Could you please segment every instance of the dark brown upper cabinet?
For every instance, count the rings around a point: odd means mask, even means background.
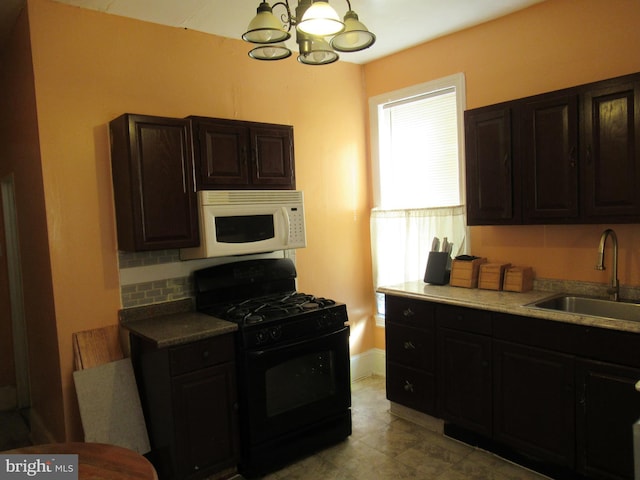
[[[295,189],[295,180],[293,134],[293,126],[201,117],[191,117],[195,134],[196,166],[196,183],[198,189]]]
[[[521,106],[520,125],[520,149],[523,166],[522,190],[523,194],[523,215],[525,223],[544,223],[552,219],[578,218],[579,210],[578,171],[578,95],[576,91],[570,90],[543,95],[523,102]]]
[[[584,213],[587,218],[605,221],[632,219],[637,222],[640,217],[640,74],[598,83],[588,88],[582,96],[582,144],[581,149],[583,184],[583,197]]]
[[[125,114],[110,122],[112,174],[117,225],[118,249],[126,251],[139,251],[191,247],[199,245],[196,194],[193,175],[194,168],[191,127],[189,120],[151,116]]]
[[[468,225],[614,223],[635,223],[640,221],[640,73],[593,83],[476,109],[465,112],[467,179]]]
[[[519,211],[514,203],[519,197],[519,191],[513,188],[518,186],[514,179],[512,117],[510,104],[500,104],[465,112],[466,172],[467,198],[467,217],[469,225],[496,224],[510,224],[519,222]]]

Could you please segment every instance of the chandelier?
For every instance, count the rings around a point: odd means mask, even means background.
[[[258,45],[249,52],[249,56],[258,60],[274,61],[289,57],[293,52],[283,43],[291,37],[290,30],[295,25],[296,41],[299,48],[298,62],[310,65],[323,65],[333,63],[339,59],[338,52],[354,52],[363,50],[374,44],[376,37],[359,20],[358,16],[351,8],[350,0],[345,0],[349,8],[342,22],[336,12],[327,1],[299,0],[293,16],[288,1],[273,3],[273,8],[280,6],[286,10],[278,21],[267,1],[262,1],[257,9],[257,13],[242,36],[243,40]]]

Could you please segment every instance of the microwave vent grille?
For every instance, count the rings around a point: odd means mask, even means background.
[[[303,192],[295,190],[205,190],[199,192],[201,205],[245,205],[268,204],[291,204],[302,203],[303,199]]]

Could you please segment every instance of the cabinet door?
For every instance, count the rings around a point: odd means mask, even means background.
[[[235,369],[233,363],[226,363],[172,378],[172,396],[174,400],[173,414],[175,423],[177,477],[181,478],[206,471],[216,471],[236,465],[238,453],[237,420],[235,390]]]
[[[118,234],[118,249],[136,251],[191,247],[199,245],[196,194],[193,178],[194,166],[190,124],[188,120],[127,114],[110,122],[112,150],[112,170]]]
[[[438,409],[441,417],[458,425],[490,437],[492,433],[492,385],[491,362],[492,342],[490,337],[464,332],[442,328],[438,328],[437,338],[438,364]]]
[[[511,110],[508,106],[499,105],[465,112],[466,173],[468,225],[499,224],[508,224],[519,223],[519,215],[516,211],[514,201],[518,201],[519,189],[514,191],[514,175],[513,168]]]
[[[582,361],[577,363],[577,388],[578,398],[577,427],[578,471],[591,478],[616,479],[634,479],[633,441],[632,426],[640,417],[640,395],[635,389],[635,384],[640,378],[640,370],[603,363],[588,361]]]
[[[594,84],[583,94],[583,141],[581,157],[585,159],[583,163],[584,188],[583,197],[587,218],[592,221],[629,221],[640,216],[640,81],[637,76],[611,80]]]
[[[257,125],[250,128],[250,134],[253,164],[251,170],[251,180],[252,184],[261,188],[295,189],[295,183],[293,163],[293,130],[292,126],[266,125]]]
[[[537,98],[523,104],[521,108],[520,153],[523,165],[524,223],[543,223],[576,220],[579,214],[578,169],[578,100],[577,91],[560,93]]]
[[[540,461],[549,462],[559,466],[574,468],[575,462],[575,412],[574,367],[573,357],[553,352],[506,342],[494,341],[494,439],[510,446]]]
[[[250,181],[248,159],[249,133],[246,127],[230,121],[210,119],[212,120],[198,120],[195,124],[198,137],[197,159],[198,169],[198,189],[215,188],[248,188]]]

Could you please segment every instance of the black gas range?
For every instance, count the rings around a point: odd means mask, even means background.
[[[345,438],[351,434],[349,333],[347,309],[345,304],[327,298],[295,291],[296,268],[290,259],[247,260],[215,266],[194,272],[197,311],[238,324],[236,354],[241,452],[240,472],[246,476],[263,475],[302,455],[308,454]]]
[[[293,341],[309,336],[342,328],[348,320],[346,305],[333,300],[295,291],[296,268],[290,259],[261,259],[236,262],[207,268],[194,273],[196,292],[196,304],[198,311],[238,324],[242,349],[262,348]]]

